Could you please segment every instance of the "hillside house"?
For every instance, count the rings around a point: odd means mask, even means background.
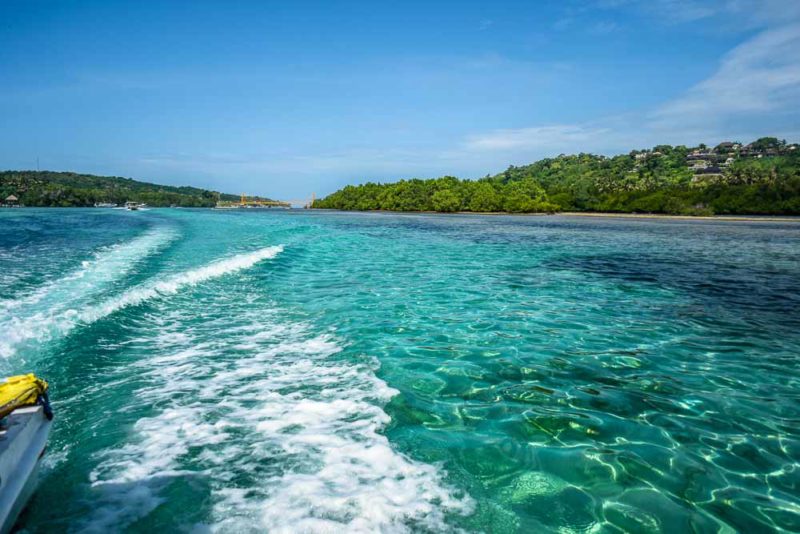
[[[716,153],[725,154],[736,151],[741,149],[741,144],[734,142],[725,141],[720,143],[716,146],[714,150]]]

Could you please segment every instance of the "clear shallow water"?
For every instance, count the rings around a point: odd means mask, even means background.
[[[301,531],[670,532],[799,531],[800,517],[800,224],[612,220],[557,217],[494,217],[241,211],[0,210],[0,363],[4,374],[34,371],[50,379],[57,416],[40,489],[22,520],[27,531]]]

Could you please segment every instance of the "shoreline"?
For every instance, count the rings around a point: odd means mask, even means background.
[[[439,215],[448,216],[454,215],[485,216],[542,217],[552,216],[573,217],[666,220],[706,221],[731,222],[755,222],[788,223],[800,224],[800,215],[759,215],[755,214],[743,215],[711,215],[707,216],[693,215],[681,215],[646,213],[586,212],[524,213],[498,212],[481,212],[463,211],[453,212],[421,211],[363,210],[345,210],[326,208],[280,208],[274,207],[272,211],[289,211],[294,210],[351,213],[362,213],[413,214]],[[93,206],[1,206],[0,211],[22,209],[112,209],[110,208],[97,208]],[[200,209],[221,210],[217,207],[195,206],[188,207],[179,206],[173,207],[161,206],[148,209]],[[265,207],[259,211],[269,211]]]
[[[800,216],[780,215],[711,215],[707,216],[689,215],[653,214],[627,213],[599,212],[562,212],[554,214],[555,215],[585,217],[613,218],[649,219],[699,220],[746,222],[775,222],[800,223]]]
[[[649,219],[701,221],[746,222],[761,222],[800,223],[800,216],[782,215],[713,215],[706,216],[690,215],[654,214],[634,213],[596,212],[572,212],[538,213],[485,212],[460,211],[456,212],[414,211],[370,210],[343,210],[327,208],[310,208],[309,211],[327,211],[347,213],[380,213],[413,214],[456,215],[485,216],[523,216],[527,217],[538,216],[596,217],[602,218]]]

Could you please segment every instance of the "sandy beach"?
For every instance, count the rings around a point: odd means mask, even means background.
[[[587,212],[563,212],[555,214],[562,216],[596,217],[611,218],[646,219],[664,219],[687,220],[710,221],[747,222],[771,222],[794,223],[800,224],[800,217],[784,216],[776,216],[766,215],[762,216],[754,215],[736,215],[724,216],[720,215],[708,216],[675,215],[661,214],[614,213]]]

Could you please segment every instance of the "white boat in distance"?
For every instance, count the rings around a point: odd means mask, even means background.
[[[129,202],[126,202],[124,208],[130,211],[135,211],[146,207],[146,204],[142,203],[142,204],[135,202],[131,201],[127,201]]]
[[[101,202],[97,202],[93,204],[95,208],[116,208],[118,204],[114,203]]]

